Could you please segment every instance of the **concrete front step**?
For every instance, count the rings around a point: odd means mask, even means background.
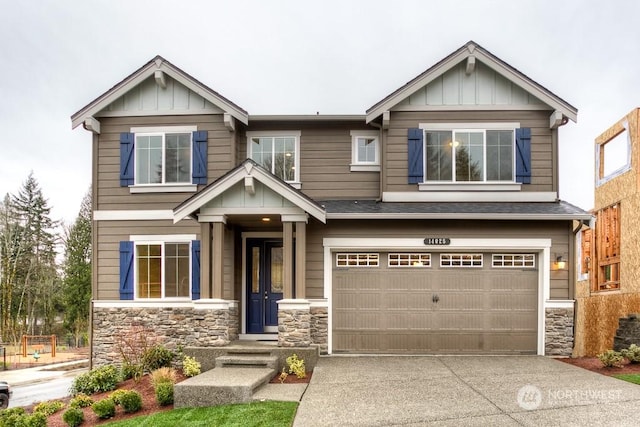
[[[247,367],[268,368],[276,370],[278,369],[278,357],[268,354],[229,354],[224,356],[220,356],[215,359],[215,366],[220,368],[231,367]]]
[[[245,368],[236,367],[232,368],[216,368],[176,384],[174,388],[174,408],[191,407],[205,407],[231,403],[245,403],[253,401],[253,392],[262,385],[267,383],[276,373],[276,369],[264,368]]]

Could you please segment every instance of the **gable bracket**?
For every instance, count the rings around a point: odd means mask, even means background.
[[[228,113],[224,113],[223,118],[224,124],[227,129],[231,132],[235,131],[235,121],[234,117],[230,114]]]
[[[388,129],[390,124],[390,111],[386,110],[388,111],[383,112],[382,123],[383,129]]]
[[[549,125],[550,129],[555,129],[567,123],[568,119],[560,111],[556,110],[550,115],[550,119]]]
[[[253,195],[255,194],[255,187],[254,180],[253,176],[245,176],[244,178],[244,182],[245,190],[248,194]]]
[[[466,75],[468,75],[472,74],[475,69],[476,60],[475,56],[469,56],[467,59],[466,68],[466,72],[465,70]]]
[[[88,117],[84,119],[83,125],[84,129],[92,132],[95,134],[100,134],[100,122],[96,119],[93,117]]]
[[[163,89],[166,89],[167,85],[166,84],[166,80],[165,73],[161,70],[156,70],[154,74],[154,77],[157,85]]]

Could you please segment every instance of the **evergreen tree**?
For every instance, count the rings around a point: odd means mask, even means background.
[[[56,237],[53,230],[58,224],[50,218],[51,210],[35,177],[31,172],[17,194],[13,198],[11,204],[19,224],[22,228],[24,251],[20,258],[18,267],[17,308],[15,308],[16,332],[34,335],[51,332],[42,328],[35,329],[40,322],[45,328],[51,325],[60,296],[60,289],[57,270],[55,262],[55,249]]]
[[[92,246],[91,213],[92,209],[91,202],[91,189],[89,189],[82,202],[78,216],[73,225],[68,229],[65,245],[64,280],[64,297],[65,315],[64,320],[65,326],[74,336],[76,346],[78,346],[82,336],[88,329],[90,310],[92,272],[91,267]]]

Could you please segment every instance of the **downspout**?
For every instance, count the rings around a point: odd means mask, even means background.
[[[379,130],[379,162],[380,166],[379,179],[379,197],[375,200],[377,204],[382,201],[383,188],[384,188],[383,182],[383,178],[384,174],[383,173],[384,169],[383,167],[384,163],[383,158],[384,160],[384,154],[383,147],[387,147],[383,140],[385,132],[382,125],[372,121],[367,124]]]

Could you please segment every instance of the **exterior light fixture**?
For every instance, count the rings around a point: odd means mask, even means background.
[[[557,270],[562,270],[566,269],[567,263],[566,259],[561,255],[560,255],[556,257],[555,265]]]
[[[269,222],[272,220],[268,217],[264,217],[260,219],[262,220],[260,221],[265,222]]]

